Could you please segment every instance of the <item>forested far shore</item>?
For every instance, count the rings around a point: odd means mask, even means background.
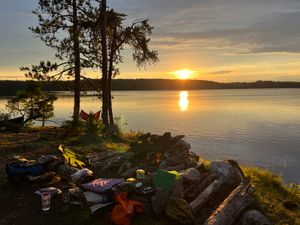
[[[300,82],[290,82],[268,81],[244,82],[238,82],[224,83],[211,81],[199,80],[155,79],[116,79],[112,81],[112,90],[128,91],[131,90],[183,90],[218,89],[243,89],[266,88],[300,88]],[[26,81],[20,81],[2,80],[0,83],[0,96],[14,96],[18,90],[24,89]],[[72,91],[74,83],[73,81],[42,81],[43,91]],[[96,79],[92,80],[81,80],[81,89],[84,91],[96,91],[100,89],[101,80]]]

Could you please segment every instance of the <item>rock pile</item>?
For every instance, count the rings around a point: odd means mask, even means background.
[[[102,167],[105,170],[111,171],[115,170],[117,175],[124,178],[134,177],[137,169],[144,169],[147,173],[144,183],[149,186],[153,185],[153,179],[157,170],[172,171],[178,171],[180,175],[170,190],[165,190],[155,187],[155,191],[150,195],[143,195],[133,192],[129,197],[143,203],[146,215],[158,215],[165,214],[170,219],[176,222],[212,225],[250,224],[259,225],[265,225],[269,224],[268,220],[258,212],[253,210],[248,212],[247,210],[254,200],[253,195],[254,189],[250,184],[248,179],[244,177],[243,173],[237,162],[233,160],[223,161],[212,161],[209,165],[199,162],[199,156],[190,151],[191,146],[183,140],[184,135],[173,136],[168,132],[162,135],[156,135],[148,133],[140,136],[138,140],[130,145],[130,151],[122,154],[118,153],[111,153],[107,155],[102,155],[94,164]]]
[[[197,166],[199,160],[199,156],[190,151],[191,146],[182,139],[185,135],[179,135],[172,138],[171,133],[167,132],[162,135],[156,135],[148,133],[140,136],[137,141],[130,144],[130,151],[123,153],[108,151],[104,151],[97,155],[92,155],[90,158],[91,163],[104,174],[108,171],[111,173],[118,172],[114,174],[125,178],[132,177],[137,169],[141,168],[149,172],[154,172],[159,168],[165,170],[174,170],[178,171]]]
[[[162,136],[158,135],[154,135],[149,133],[142,135],[137,143],[133,143],[131,146],[132,152],[134,153],[133,160],[136,162],[141,162],[146,163],[150,171],[155,170],[159,167],[160,169],[169,170],[181,170],[196,166],[200,157],[190,151],[191,145],[181,139],[185,136],[184,135],[180,135],[172,137],[170,132],[165,132]]]

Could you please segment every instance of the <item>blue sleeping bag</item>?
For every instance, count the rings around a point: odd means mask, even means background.
[[[37,176],[43,174],[45,170],[44,165],[45,164],[38,164],[30,165],[28,166],[21,162],[13,162],[15,163],[7,164],[6,165],[6,171],[8,178],[19,178],[28,175]]]

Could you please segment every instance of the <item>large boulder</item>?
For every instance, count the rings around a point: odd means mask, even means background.
[[[179,152],[175,152],[171,154],[170,155],[167,159],[167,164],[171,166],[175,166],[186,162],[186,161],[190,159],[189,158],[187,154],[183,151]]]
[[[239,170],[230,163],[226,161],[212,161],[211,164],[211,169],[216,175],[217,179],[227,186],[234,187],[238,186],[238,185],[242,180],[243,179],[242,175]]]
[[[179,140],[175,143],[177,144],[172,145],[169,147],[169,151],[175,152],[176,151],[182,151],[187,152],[189,151],[191,147],[189,143],[188,143],[183,140]]]
[[[180,171],[185,169],[188,167],[184,164],[182,163],[180,164],[179,164],[175,166],[167,166],[165,169],[165,170],[170,171],[175,170],[176,171]]]
[[[166,205],[169,199],[169,195],[170,195],[169,191],[165,191],[160,189],[157,189],[155,195],[153,195],[151,199],[151,203],[153,208],[154,213],[158,215],[163,213]]]
[[[180,178],[176,180],[172,189],[171,193],[171,197],[183,199],[184,195],[184,192],[183,179],[181,176]]]
[[[243,215],[238,225],[269,225],[271,224],[267,218],[264,215],[259,212],[255,210],[247,210]]]
[[[193,167],[187,169],[181,174],[185,182],[191,183],[198,182],[200,180],[201,176],[200,172],[195,168]]]

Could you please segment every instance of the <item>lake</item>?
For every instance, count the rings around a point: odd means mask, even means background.
[[[126,129],[138,130],[160,134],[169,131],[174,135],[185,134],[185,140],[190,143],[194,152],[207,159],[224,159],[233,158],[244,164],[266,168],[281,175],[288,182],[300,183],[300,89],[247,89],[243,90],[208,90],[186,91],[113,91],[113,108],[116,115],[122,115],[128,124]],[[72,113],[73,101],[71,96],[60,96],[55,104],[55,121],[59,122],[70,118]],[[99,111],[100,103],[96,97],[87,96],[82,98],[82,109],[86,111]],[[4,107],[7,99],[0,99],[0,109]]]

